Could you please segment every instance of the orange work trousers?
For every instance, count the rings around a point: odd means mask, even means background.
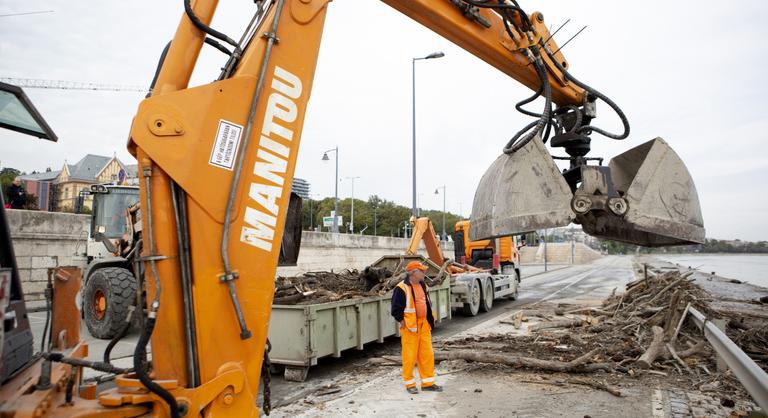
[[[414,372],[414,367],[417,363],[422,388],[431,386],[435,383],[434,366],[434,355],[431,337],[431,330],[428,320],[425,318],[417,320],[417,332],[412,332],[403,327],[401,331],[402,357],[402,376],[406,388],[416,387],[416,383]]]

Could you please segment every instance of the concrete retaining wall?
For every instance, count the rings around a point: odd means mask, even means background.
[[[296,267],[279,267],[277,274],[281,276],[289,276],[308,271],[327,270],[337,271],[346,268],[363,269],[384,255],[403,254],[410,240],[399,238],[354,235],[304,231],[302,237],[301,249]],[[444,242],[443,251],[446,257],[453,258],[453,242]],[[427,255],[422,243],[418,253]]]
[[[85,258],[74,254],[85,252],[90,224],[90,216],[39,211],[15,210],[7,210],[11,234],[23,289],[27,301],[44,300],[44,290],[47,284],[47,272],[48,268],[60,266],[73,266],[85,267]]]
[[[44,300],[44,290],[47,283],[47,268],[52,267],[70,265],[85,267],[85,258],[81,255],[85,252],[91,216],[38,211],[8,210],[12,238],[26,299],[30,301]],[[384,255],[403,253],[409,241],[401,238],[380,237],[305,231],[302,236],[302,245],[297,266],[279,268],[277,275],[293,275],[312,270],[340,270],[346,268],[362,269]],[[453,257],[453,242],[445,242],[442,246],[446,257]],[[419,252],[426,255],[422,244]]]
[[[601,257],[600,253],[582,243],[547,243],[547,262],[555,264],[587,264]],[[521,250],[521,264],[539,264],[544,263],[544,246],[540,245],[535,247],[523,247]]]

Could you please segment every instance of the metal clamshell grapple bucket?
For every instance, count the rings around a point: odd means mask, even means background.
[[[564,226],[572,222],[581,224],[585,232],[592,236],[651,247],[700,243],[704,242],[705,234],[698,196],[694,183],[684,163],[663,139],[657,138],[616,156],[607,166],[581,165],[561,173],[539,138],[535,138],[515,153],[501,155],[485,173],[477,189],[473,205],[471,239],[485,239],[524,233],[539,229]]]

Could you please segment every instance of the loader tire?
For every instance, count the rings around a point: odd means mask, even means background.
[[[129,308],[134,302],[136,297],[137,285],[134,275],[127,269],[116,267],[106,267],[93,272],[88,279],[83,294],[83,307],[86,325],[91,335],[100,339],[111,339],[121,330],[124,325]]]

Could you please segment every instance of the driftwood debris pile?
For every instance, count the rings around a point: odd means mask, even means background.
[[[538,322],[529,326],[530,336],[492,336],[448,343],[445,353],[490,343],[492,350],[512,353],[516,356],[527,356],[521,361],[513,362],[518,367],[546,370],[584,373],[598,370],[636,373],[642,370],[673,371],[697,375],[710,373],[711,356],[700,334],[695,332],[690,325],[680,321],[688,303],[706,312],[706,294],[691,281],[690,274],[675,270],[651,275],[628,284],[625,292],[608,298],[601,307],[560,306],[554,309],[530,309],[516,312],[506,322],[520,328],[522,323],[538,317]],[[464,358],[472,361],[483,358],[482,351],[476,351],[472,358]]]
[[[346,299],[383,295],[392,290],[403,277],[403,271],[394,273],[386,267],[368,266],[362,272],[355,269],[346,269],[338,272],[328,271],[321,271],[309,272],[293,277],[277,277],[276,282],[275,292],[273,303],[278,305],[311,304],[331,302]],[[431,286],[436,284],[434,279],[427,277],[427,283]]]
[[[620,383],[622,378],[675,379],[676,384],[685,384],[692,389],[706,390],[712,387],[726,391],[743,393],[739,383],[726,371],[718,371],[715,355],[698,329],[689,321],[680,320],[689,304],[711,318],[714,314],[708,307],[709,295],[693,283],[690,272],[668,271],[649,271],[646,276],[628,284],[625,293],[611,295],[600,307],[584,307],[569,305],[541,305],[515,312],[501,322],[521,329],[523,323],[529,323],[529,335],[496,334],[446,341],[436,345],[435,358],[439,360],[462,360],[472,363],[502,365],[526,370],[585,375],[578,382],[621,396],[620,390],[608,382]],[[762,328],[743,335],[743,344],[755,351],[765,347],[766,329]]]
[[[345,270],[339,272],[327,271],[308,272],[294,277],[278,277],[276,281],[275,294],[273,304],[284,305],[318,303],[331,302],[351,298],[366,296],[368,291],[365,280],[361,277],[361,273],[355,269]]]

